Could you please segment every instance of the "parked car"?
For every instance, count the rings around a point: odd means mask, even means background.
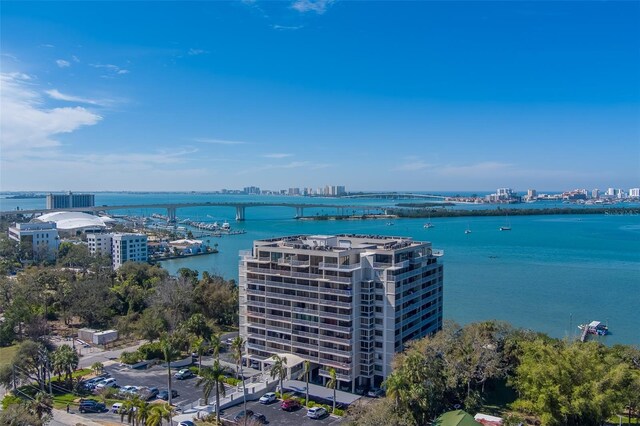
[[[282,402],[280,406],[282,410],[287,411],[292,411],[297,409],[301,407],[301,405],[297,400],[293,399],[287,399]]]
[[[265,404],[269,404],[276,401],[277,400],[276,395],[274,392],[269,392],[265,394],[264,394],[259,400],[260,403]]]
[[[246,410],[246,414],[244,410],[242,410],[234,416],[234,421],[237,422],[243,419],[245,416],[250,417],[255,413],[251,410]]]
[[[157,395],[157,398],[167,401],[168,401],[169,397],[169,395],[168,390],[164,389],[162,391],[161,389]],[[171,392],[171,396],[172,398],[176,398],[179,394],[178,393],[175,389],[172,389]]]
[[[384,390],[383,390],[379,388],[373,388],[368,391],[367,396],[373,398],[378,398],[384,396],[385,393]]]
[[[156,387],[149,387],[147,388],[141,388],[138,393],[143,400],[148,401],[157,397],[159,393],[159,389]]]
[[[81,385],[82,387],[88,390],[92,390],[95,388],[96,384],[110,377],[109,373],[104,373],[100,375],[83,381],[82,380]]]
[[[251,419],[252,423],[265,424],[267,423],[267,420],[265,415],[258,413],[254,413],[251,417]]]
[[[313,407],[307,410],[307,417],[314,419],[318,419],[326,415],[327,414],[327,410],[322,407]]]
[[[176,374],[175,372],[174,377],[179,380],[181,380],[192,377],[194,374],[188,369],[181,369]]]
[[[179,422],[177,426],[196,426],[194,422],[187,420]]]
[[[138,392],[140,388],[136,386],[126,385],[128,386],[122,386],[120,389],[119,393],[124,396],[132,396],[138,393]]]
[[[95,389],[98,390],[108,387],[113,387],[113,388],[117,387],[117,383],[115,378],[109,378],[101,381],[96,385]]]
[[[251,368],[260,370],[260,365],[258,361],[252,360],[249,365],[250,367]]]
[[[88,399],[86,400],[81,400],[79,407],[79,413],[86,413],[91,412],[100,413],[106,410],[106,407],[104,403],[99,402],[95,400]]]
[[[111,408],[111,411],[114,413],[119,413],[120,409],[121,409],[123,404],[118,402],[119,403],[114,403]]]

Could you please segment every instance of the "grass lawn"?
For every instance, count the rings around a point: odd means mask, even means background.
[[[6,364],[9,364],[13,358],[14,354],[17,352],[18,346],[19,345],[12,345],[14,346],[4,347],[0,347],[0,366],[2,366]]]

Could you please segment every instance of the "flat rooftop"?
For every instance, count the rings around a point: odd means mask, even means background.
[[[336,235],[298,235],[281,237],[261,240],[257,240],[253,243],[258,247],[276,247],[309,250],[317,250],[338,252],[348,250],[357,249],[364,250],[368,249],[379,250],[395,250],[407,247],[419,247],[429,243],[415,241],[410,237],[357,234],[338,234]]]

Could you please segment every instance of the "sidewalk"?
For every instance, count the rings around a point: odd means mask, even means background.
[[[53,409],[53,416],[54,418],[50,425],[55,426],[61,425],[68,426],[84,425],[85,426],[104,426],[101,424],[87,419],[77,414],[67,413],[63,410]]]

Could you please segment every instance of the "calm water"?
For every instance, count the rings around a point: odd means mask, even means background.
[[[612,334],[605,339],[607,343],[640,344],[640,217],[592,215],[568,216],[515,216],[510,218],[512,232],[502,232],[497,229],[506,222],[501,217],[453,218],[432,218],[433,228],[424,230],[425,219],[396,219],[393,226],[386,226],[387,220],[343,221],[300,221],[291,219],[295,211],[290,208],[247,208],[247,221],[234,223],[235,209],[209,207],[178,210],[179,218],[213,222],[229,220],[233,228],[246,230],[247,234],[210,238],[210,244],[217,243],[220,254],[162,262],[172,274],[182,266],[238,279],[238,251],[250,248],[254,239],[302,233],[311,234],[356,233],[410,236],[417,240],[431,241],[434,247],[445,250],[445,317],[463,323],[487,319],[506,320],[515,325],[542,331],[558,337],[578,334],[577,324],[593,320],[608,321]],[[104,194],[96,194],[96,204],[122,204],[163,202],[191,202],[200,200],[279,201],[391,205],[396,202],[389,200],[345,200],[272,197],[217,196],[194,194]],[[45,204],[43,199],[29,200],[0,200],[0,209],[39,208]],[[154,212],[137,209],[118,213],[149,215]],[[332,209],[318,209],[304,214],[335,213]],[[467,226],[473,231],[469,234],[463,233]],[[521,206],[537,207],[538,203]]]

